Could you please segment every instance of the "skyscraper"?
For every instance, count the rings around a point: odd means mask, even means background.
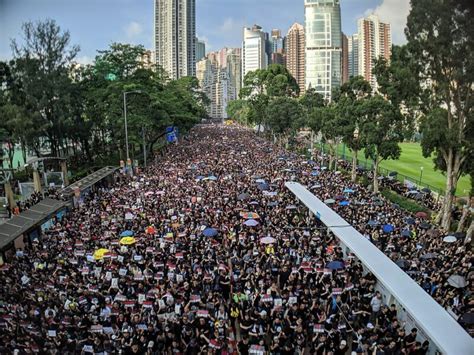
[[[358,63],[359,75],[363,76],[366,80],[370,82],[373,88],[376,88],[376,80],[372,72],[374,65],[374,60],[383,57],[388,60],[390,59],[392,42],[390,24],[382,23],[376,15],[372,15],[358,20],[358,36],[359,40]]]
[[[175,79],[186,76],[194,76],[196,68],[195,51],[195,0],[155,0],[155,24],[154,28],[156,61],[168,74],[171,79]]]
[[[218,52],[211,52],[203,59],[197,63],[197,77],[200,83],[201,89],[207,96],[210,100],[210,104],[207,108],[208,114],[213,118],[227,118],[227,106],[229,101],[236,99],[236,92],[228,68],[221,66],[219,60],[218,61],[220,51]]]
[[[348,38],[343,32],[342,37],[342,84],[343,84],[349,81],[349,60],[348,53],[349,55],[348,46]]]
[[[300,94],[304,93],[305,89],[305,33],[304,28],[300,23],[296,23],[291,26],[288,32],[286,39],[286,65],[288,69],[293,76],[296,80],[299,86],[300,90]]]
[[[202,41],[197,38],[196,39],[196,51],[195,58],[196,62],[200,61],[203,57],[204,58],[206,53],[205,42]]]
[[[348,37],[348,66],[349,78],[354,77],[359,75],[359,65],[358,61],[359,51],[359,43],[358,36],[359,35],[355,34],[353,35]]]
[[[242,81],[248,72],[254,71],[260,69],[265,69],[268,64],[268,58],[266,48],[266,34],[263,32],[261,26],[255,25],[251,28],[244,28],[243,36],[242,51]]]
[[[227,68],[232,85],[235,91],[235,96],[237,99],[241,88],[242,76],[242,65],[241,48],[230,48],[227,53]]]
[[[281,30],[277,29],[273,29],[271,32],[271,36],[270,41],[271,41],[272,53],[277,53],[283,50],[283,39],[281,34]]]
[[[274,64],[278,64],[285,65],[284,41],[284,39],[281,34],[281,31],[278,29],[273,29],[271,32],[271,36],[269,40],[270,42],[270,59],[269,63]]]
[[[307,89],[310,86],[327,98],[330,98],[333,90],[341,85],[342,76],[341,73],[341,51],[342,43],[340,0],[305,0],[305,31],[306,45],[305,50],[306,64],[306,77],[305,84]]]

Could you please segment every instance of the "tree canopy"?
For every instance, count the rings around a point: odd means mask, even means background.
[[[69,155],[72,149],[78,160],[90,162],[113,160],[116,165],[125,151],[124,132],[124,92],[128,92],[127,97],[128,127],[132,158],[145,141],[149,154],[153,153],[154,146],[164,135],[166,126],[177,126],[181,132],[185,132],[206,115],[205,107],[209,99],[199,90],[198,79],[187,77],[171,81],[161,68],[145,66],[142,59],[146,51],[142,46],[118,43],[112,43],[109,48],[99,51],[93,63],[89,65],[79,65],[75,60],[79,48],[73,44],[69,32],[62,30],[53,19],[35,23],[29,22],[23,25],[23,38],[22,42],[12,41],[13,59],[8,62],[0,62],[0,113],[2,117],[0,124],[0,139],[9,149],[7,156],[11,163],[15,144],[20,142],[25,156],[28,148],[40,156],[45,153],[55,156]]]

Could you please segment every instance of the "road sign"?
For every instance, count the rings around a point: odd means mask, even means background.
[[[177,138],[175,132],[170,132],[172,133],[167,133],[166,137],[167,141],[167,142],[172,143],[174,143],[175,142]]]

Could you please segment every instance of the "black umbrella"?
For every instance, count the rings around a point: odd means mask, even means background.
[[[241,200],[242,201],[247,199],[251,196],[247,193],[242,193],[238,195],[238,200]]]
[[[388,175],[391,177],[393,177],[397,176],[398,172],[394,171],[390,172]]]
[[[431,225],[427,222],[423,222],[420,224],[420,228],[425,229],[430,229]]]
[[[434,253],[429,253],[422,255],[420,258],[423,260],[425,260],[437,258],[437,255]]]
[[[466,313],[460,316],[462,317],[459,318],[459,322],[467,325],[471,325],[474,324],[474,313],[470,312],[472,313]]]
[[[404,259],[399,259],[401,260],[396,261],[396,265],[400,267],[401,269],[405,269],[409,267],[410,266],[410,262]]]
[[[420,191],[427,194],[430,194],[431,192],[432,191],[428,188],[424,188]]]

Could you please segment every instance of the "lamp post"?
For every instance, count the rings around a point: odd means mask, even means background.
[[[420,176],[419,185],[421,185],[422,181],[422,179],[424,167],[422,167],[424,166],[420,167]]]
[[[140,94],[144,93],[143,91],[139,90],[134,90],[132,91],[124,91],[123,93],[124,109],[125,132],[126,148],[126,164],[127,172],[130,171],[130,175],[133,175],[133,170],[131,167],[131,163],[129,153],[128,129],[127,114],[127,95],[130,94]]]

